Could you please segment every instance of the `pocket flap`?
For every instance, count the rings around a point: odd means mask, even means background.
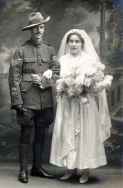
[[[27,90],[29,86],[27,82],[22,81],[20,84],[20,91],[27,91]]]
[[[50,61],[50,58],[48,57],[41,57],[43,62],[46,63]]]
[[[31,62],[32,63],[36,61],[36,58],[24,58],[24,62]]]

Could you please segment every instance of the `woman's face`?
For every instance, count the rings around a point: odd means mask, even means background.
[[[68,43],[70,50],[71,54],[76,55],[80,53],[82,49],[82,44],[80,38],[76,35],[75,34],[71,36],[68,42]]]

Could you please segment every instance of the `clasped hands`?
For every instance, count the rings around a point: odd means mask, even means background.
[[[40,76],[37,74],[31,74],[31,76],[33,83],[40,84],[41,84],[41,80],[42,81]],[[48,79],[50,79],[52,76],[52,70],[48,70],[50,69],[46,70],[43,74],[44,77]]]
[[[42,90],[43,89],[42,82],[42,78],[37,74],[31,74],[32,79],[33,83],[39,84],[39,86]],[[52,76],[52,70],[48,70],[50,69],[46,70],[43,74],[44,77],[48,79],[50,79]]]
[[[41,85],[41,77],[37,74],[33,74],[31,75],[33,83],[39,84],[42,89],[43,87]],[[22,105],[15,105],[14,108],[16,111],[22,113],[28,111],[27,109],[22,107]],[[43,76],[48,79],[50,79],[52,76],[52,70],[49,70],[49,69],[43,73]]]

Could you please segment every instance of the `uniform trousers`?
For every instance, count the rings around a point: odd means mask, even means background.
[[[42,110],[41,108],[41,110],[27,109],[27,111],[25,112],[17,112],[17,123],[21,125],[21,132],[19,149],[20,167],[21,170],[27,170],[27,163],[28,151],[28,147],[30,140],[32,130],[34,127],[34,132],[35,132],[34,136],[33,149],[33,167],[36,168],[40,168],[41,164],[41,159],[43,150],[45,135],[46,126],[47,128],[53,121],[53,107]]]

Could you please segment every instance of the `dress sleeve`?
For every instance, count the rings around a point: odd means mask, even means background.
[[[109,112],[107,98],[106,94],[106,90],[104,89],[103,91],[98,93],[99,107],[99,111],[100,127],[100,141],[103,142],[110,137],[110,133],[111,123]]]
[[[62,64],[63,60],[63,56],[61,56],[59,62],[60,60],[60,77],[64,77],[64,71],[63,62]]]
[[[95,97],[96,102],[98,107],[99,113],[100,129],[100,139],[101,143],[108,139],[110,137],[110,133],[111,123],[109,111],[107,99],[106,90],[104,89],[98,93]],[[96,64],[94,65],[99,68],[100,72],[100,76],[102,75],[103,77],[103,73],[105,69],[105,65],[104,64],[99,61],[101,60],[97,60],[93,58],[92,57],[91,62],[92,64]]]

